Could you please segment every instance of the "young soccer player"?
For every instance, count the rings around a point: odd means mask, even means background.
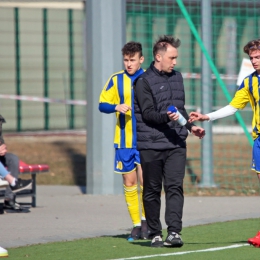
[[[254,141],[253,149],[252,154],[252,164],[251,168],[256,172],[260,182],[260,116],[260,108],[259,104],[260,100],[260,90],[259,92],[260,84],[260,39],[256,39],[248,42],[244,47],[244,52],[249,55],[250,60],[255,70],[252,74],[245,78],[236,93],[230,104],[212,113],[206,114],[202,114],[195,112],[190,112],[190,122],[197,121],[212,121],[217,119],[226,117],[234,114],[238,110],[244,108],[249,101],[253,111],[252,128],[252,134]],[[248,243],[260,248],[260,230],[255,237],[248,239]]]
[[[147,239],[148,235],[147,227],[144,210],[142,202],[143,186],[142,170],[141,170],[139,153],[136,149],[136,120],[134,115],[133,104],[134,97],[133,90],[133,83],[137,77],[145,71],[141,67],[144,60],[142,52],[142,46],[140,43],[131,41],[124,45],[122,49],[122,53],[125,70],[123,70],[113,74],[108,80],[103,89],[100,96],[99,109],[102,113],[116,113],[117,122],[116,124],[114,141],[115,153],[114,172],[118,174],[122,174],[123,180],[125,198],[129,213],[133,224],[133,228],[129,237],[128,236],[128,241],[132,241],[140,238]],[[140,218],[138,191],[138,179],[140,186],[140,199],[142,211],[141,213],[142,217]]]

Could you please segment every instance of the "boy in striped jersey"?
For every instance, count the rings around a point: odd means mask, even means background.
[[[202,114],[195,112],[190,112],[190,122],[197,121],[211,121],[232,115],[238,110],[243,109],[249,101],[253,111],[252,128],[252,134],[254,141],[253,149],[252,154],[252,162],[251,169],[256,172],[260,182],[260,115],[260,53],[260,39],[256,39],[248,42],[244,47],[244,52],[249,55],[250,60],[255,70],[254,72],[245,78],[236,93],[230,104],[212,113],[206,114]],[[260,248],[260,230],[255,237],[248,239],[248,243]]]
[[[101,93],[99,104],[99,110],[104,113],[116,113],[117,122],[116,124],[114,141],[115,153],[114,172],[118,174],[122,174],[123,180],[125,198],[130,216],[133,223],[133,228],[130,235],[127,240],[132,241],[140,238],[147,239],[148,233],[144,209],[142,201],[143,187],[142,169],[141,169],[139,153],[136,149],[136,121],[134,113],[133,104],[134,99],[133,84],[136,78],[144,72],[141,66],[144,60],[142,52],[142,45],[137,42],[129,42],[123,46],[122,53],[125,70],[120,71],[110,76]],[[140,201],[142,210],[141,214],[142,216],[140,219],[138,191],[138,179],[140,186]]]

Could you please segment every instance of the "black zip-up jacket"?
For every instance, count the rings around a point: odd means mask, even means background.
[[[159,72],[154,66],[154,62],[152,62],[149,68],[135,81],[134,86],[135,95],[134,106],[136,120],[137,138],[137,149],[140,150],[148,149],[159,150],[173,149],[179,147],[186,147],[186,139],[188,135],[187,129],[191,132],[191,127],[195,124],[188,123],[184,126],[180,126],[177,122],[169,120],[167,113],[167,109],[170,105],[174,105],[184,117],[188,120],[188,115],[185,109],[185,95],[182,75],[178,72],[174,70],[170,73]]]

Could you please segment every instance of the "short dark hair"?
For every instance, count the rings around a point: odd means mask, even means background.
[[[253,50],[260,50],[260,39],[257,39],[249,41],[246,45],[245,45],[243,49],[244,51],[244,53],[249,54],[250,51]]]
[[[153,54],[154,58],[159,51],[163,51],[163,52],[167,51],[168,44],[175,48],[178,48],[180,46],[181,42],[179,39],[175,38],[172,36],[166,35],[162,35],[164,36],[160,36],[158,40],[155,43],[153,49]]]
[[[131,41],[127,43],[123,46],[122,50],[122,54],[123,56],[126,55],[130,55],[130,57],[134,56],[136,54],[134,53],[139,53],[140,57],[142,57],[143,56],[142,51],[142,47],[141,43],[132,41]]]

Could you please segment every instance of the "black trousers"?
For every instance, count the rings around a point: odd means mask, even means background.
[[[183,191],[183,181],[185,173],[186,155],[186,148],[177,148],[169,150],[141,150],[140,152],[141,164],[143,172],[143,200],[146,217],[149,231],[150,231],[150,237],[162,234],[162,227],[160,219],[161,198],[162,184],[164,185],[166,203],[165,216],[165,220],[168,232],[173,231],[179,233],[182,229],[182,220],[184,200]]]

